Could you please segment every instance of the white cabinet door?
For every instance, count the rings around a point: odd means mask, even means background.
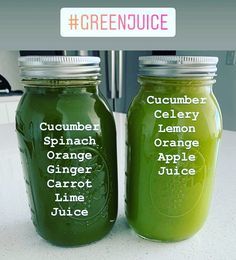
[[[6,103],[1,103],[0,101],[0,124],[7,124],[8,122],[8,115],[7,110]]]
[[[8,122],[10,123],[14,123],[15,121],[15,115],[18,104],[18,102],[10,102],[6,104],[8,117]]]
[[[20,100],[21,96],[7,96],[5,97],[0,97],[0,125],[3,124],[7,124],[14,123],[15,121],[15,115],[18,104]]]

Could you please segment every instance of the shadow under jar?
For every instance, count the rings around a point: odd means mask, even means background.
[[[140,90],[130,106],[128,114],[128,159],[126,201],[126,214],[129,224],[137,234],[144,238],[162,241],[180,241],[192,236],[201,228],[207,216],[211,197],[217,158],[219,142],[222,134],[222,121],[220,109],[212,90],[218,57],[203,57],[151,56],[149,57],[140,57],[140,71],[139,78]]]
[[[75,246],[93,242],[105,236],[111,229],[116,219],[117,213],[117,172],[116,149],[116,134],[114,118],[98,89],[100,73],[99,63],[100,59],[96,57],[66,57],[28,56],[19,59],[25,92],[19,104],[16,114],[16,128],[32,218],[37,231],[43,238],[54,244],[62,246]]]

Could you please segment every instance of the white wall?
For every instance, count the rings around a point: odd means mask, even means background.
[[[23,90],[23,88],[21,84],[20,83],[19,70],[18,65],[18,61],[19,51],[0,51],[0,74],[5,77],[8,81],[13,91],[14,90]]]
[[[193,55],[212,56],[216,56],[219,58],[219,62],[217,66],[218,70],[217,72],[216,83],[214,87],[214,92],[220,105],[222,111],[223,119],[224,129],[228,130],[232,130],[236,131],[236,65],[226,65],[226,57],[227,51],[177,51],[177,55]]]

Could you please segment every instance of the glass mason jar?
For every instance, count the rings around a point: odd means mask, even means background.
[[[144,238],[163,241],[178,241],[186,239],[196,233],[202,226],[207,216],[211,197],[219,143],[222,131],[222,121],[220,109],[212,90],[218,58],[210,57],[151,56],[149,57],[140,57],[140,70],[139,79],[140,89],[138,94],[133,101],[128,112],[128,157],[126,205],[126,213],[129,225],[134,229],[137,234]]]
[[[39,57],[29,57],[19,58],[25,92],[19,104],[16,114],[16,127],[30,206],[32,219],[38,233],[45,239],[54,244],[64,246],[72,246],[86,244],[102,238],[110,231],[116,219],[117,211],[117,172],[116,149],[116,134],[114,118],[98,89],[100,73],[99,63],[100,59],[96,57],[49,57],[45,56]]]

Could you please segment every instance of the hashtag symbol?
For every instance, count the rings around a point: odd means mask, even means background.
[[[70,30],[77,30],[78,26],[78,22],[79,20],[77,16],[78,15],[70,15],[69,22]]]

